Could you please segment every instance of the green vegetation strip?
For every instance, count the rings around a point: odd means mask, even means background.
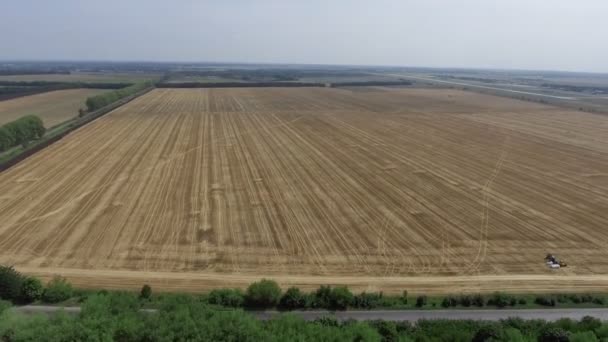
[[[89,112],[92,112],[100,109],[127,97],[131,96],[151,87],[152,87],[152,83],[147,81],[134,84],[130,86],[101,94],[96,96],[89,97],[86,101],[87,108]]]
[[[62,277],[54,277],[46,286],[37,278],[22,275],[11,267],[0,266],[0,341],[35,341],[42,340],[65,341],[98,340],[147,341],[293,341],[327,340],[332,341],[602,341],[608,338],[608,324],[587,316],[580,321],[564,319],[553,322],[512,318],[495,322],[464,320],[420,320],[415,323],[382,321],[357,322],[349,321],[341,322],[331,317],[323,317],[309,322],[292,314],[280,315],[268,321],[260,321],[241,308],[265,309],[277,307],[284,310],[310,307],[334,309],[343,309],[361,306],[368,309],[374,305],[407,305],[409,301],[406,291],[401,296],[385,297],[380,293],[354,295],[345,287],[323,286],[313,293],[305,294],[295,287],[283,292],[273,280],[264,280],[251,284],[245,292],[234,289],[215,290],[203,295],[161,293],[155,296],[151,287],[144,285],[140,292],[76,290]],[[440,301],[418,296],[412,300],[414,307],[423,308],[433,303],[449,301],[455,305],[490,305],[498,307],[519,305],[522,299],[504,294],[495,294],[487,297],[473,296],[447,297]],[[28,303],[75,304],[82,308],[76,316],[61,312],[51,316],[22,314],[8,309],[11,305]],[[563,301],[604,299],[604,296],[578,295],[542,296],[535,298],[555,299],[554,305]],[[157,309],[154,315],[145,309]],[[543,300],[538,305],[548,305]]]
[[[0,127],[0,152],[19,145],[24,145],[33,140],[41,138],[44,135],[45,131],[42,121],[39,117],[32,115],[28,115],[6,124]]]
[[[300,305],[305,296],[297,290],[289,289],[284,294],[274,281],[265,280],[252,284],[244,293],[237,290],[216,290],[206,295],[166,294],[154,295],[150,286],[144,286],[139,294],[118,291],[78,292],[65,279],[56,277],[45,286],[36,278],[23,276],[11,267],[0,267],[0,315],[0,341],[82,341],[86,340],[123,341],[410,341],[596,341],[608,339],[608,324],[588,316],[579,321],[564,319],[553,322],[512,318],[495,322],[464,320],[420,320],[413,324],[409,322],[373,321],[364,322],[348,321],[341,322],[330,316],[308,321],[291,314],[279,315],[268,321],[259,320],[241,309],[226,308],[219,305],[265,308],[273,306]],[[7,309],[13,305],[39,301],[53,303],[60,303],[75,299],[82,310],[77,314],[30,315]],[[345,287],[322,287],[310,296],[319,305],[344,307],[356,299]],[[416,305],[427,305],[420,295],[415,301]],[[157,310],[155,314],[143,309],[151,307]],[[394,300],[405,300],[403,295]]]

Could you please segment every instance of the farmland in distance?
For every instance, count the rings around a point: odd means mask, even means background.
[[[4,124],[30,114],[36,115],[42,119],[45,126],[48,128],[64,122],[77,116],[79,108],[86,108],[85,102],[88,97],[100,94],[109,90],[93,89],[72,89],[70,90],[60,90],[21,97],[4,101],[0,101],[0,125]]]
[[[366,88],[352,89],[157,89],[78,130],[48,148],[0,174],[0,263],[13,264],[22,271],[47,277],[57,273],[68,276],[76,285],[94,287],[139,287],[143,282],[168,290],[198,290],[221,286],[242,286],[263,276],[306,288],[324,284],[347,284],[354,288],[398,292],[404,289],[429,293],[502,290],[525,291],[551,290],[598,289],[608,285],[608,134],[605,116],[566,110],[555,107],[454,90]],[[547,252],[565,258],[570,266],[556,272],[547,269],[542,260]]]

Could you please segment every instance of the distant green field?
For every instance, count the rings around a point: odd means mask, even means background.
[[[161,74],[143,73],[94,73],[89,73],[56,74],[24,75],[4,75],[0,76],[0,81],[42,81],[65,82],[116,83],[131,83],[148,80],[157,80],[162,76]]]

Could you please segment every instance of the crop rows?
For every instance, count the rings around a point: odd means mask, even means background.
[[[581,281],[572,286],[605,286],[608,282],[608,249],[608,130],[603,117],[477,94],[447,90],[370,88],[363,90],[315,89],[211,89],[155,90],[106,115],[0,175],[0,263],[13,264],[25,272],[42,275],[64,273],[82,286],[131,287],[147,281],[168,289],[240,285],[263,276],[274,277],[284,284],[346,283],[361,288],[393,290],[406,285],[441,292],[484,289],[483,280],[526,290],[524,286],[547,279],[573,283],[577,275]],[[544,266],[542,259],[547,252],[566,258],[570,266],[554,274]],[[500,280],[509,275],[513,282]],[[453,278],[454,286],[445,283]]]

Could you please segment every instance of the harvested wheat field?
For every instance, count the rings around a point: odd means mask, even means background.
[[[108,91],[99,89],[72,89],[70,90],[61,90],[26,96],[8,100],[0,101],[0,125],[4,124],[30,114],[36,115],[42,119],[45,127],[49,128],[73,118],[77,116],[79,108],[86,108],[85,103],[87,97],[96,95]]]
[[[347,284],[354,289],[435,293],[507,290],[517,292],[600,290],[608,286],[608,117],[468,92],[432,89],[401,89],[246,88],[240,89],[156,89],[82,128],[57,143],[0,174],[0,262],[43,277],[61,273],[79,286],[115,288],[139,288],[144,282],[165,290],[203,291],[213,287],[243,286],[262,277],[274,278],[282,284],[311,288],[321,284]],[[567,260],[569,267],[550,271],[542,260],[547,252]]]

